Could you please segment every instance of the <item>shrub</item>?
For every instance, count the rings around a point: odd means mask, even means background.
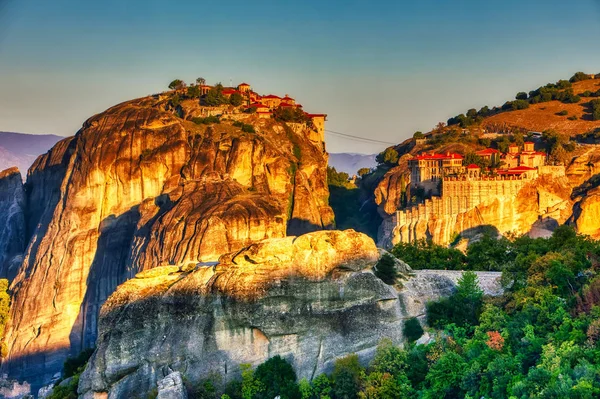
[[[420,323],[416,317],[412,317],[404,321],[403,332],[404,337],[410,342],[414,342],[422,336],[424,332]]]
[[[205,118],[199,117],[195,117],[191,119],[192,122],[199,125],[202,124],[208,125],[213,124],[219,124],[221,119],[217,116],[210,116],[208,117],[203,117]]]
[[[524,92],[518,92],[515,98],[518,100],[527,100],[528,96],[528,94]]]
[[[572,121],[577,120],[578,120],[578,117],[575,115],[571,115],[573,116],[569,116],[567,119]]]
[[[600,120],[600,99],[595,99],[597,100],[592,100],[590,103],[590,105],[592,113],[592,120],[597,121],[595,120]]]
[[[560,111],[554,114],[560,116],[564,116],[568,115],[568,111],[567,110],[564,110]]]
[[[395,266],[395,260],[392,255],[388,254],[384,254],[379,260],[375,267],[374,271],[376,276],[389,285],[395,284],[398,273]]]
[[[569,82],[574,83],[580,81],[589,80],[590,78],[591,77],[587,74],[583,72],[576,72],[569,80]]]

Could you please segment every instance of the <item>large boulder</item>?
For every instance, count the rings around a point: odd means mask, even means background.
[[[378,251],[371,238],[352,230],[342,231],[321,231],[300,236],[266,240],[221,257],[218,266],[162,267],[144,272],[120,286],[102,308],[97,349],[81,379],[80,394],[91,398],[94,394],[107,393],[109,398],[128,397],[134,392],[150,392],[172,370],[181,371],[192,383],[216,372],[228,379],[239,377],[242,362],[257,365],[279,353],[294,364],[300,378],[310,378],[323,371],[330,370],[335,359],[353,351],[370,357],[381,338],[388,337],[400,343],[403,318],[396,291],[377,278],[371,271],[378,259]]]
[[[12,285],[13,300],[5,337],[8,355],[3,361],[2,370],[20,381],[29,381],[35,391],[46,384],[61,370],[65,358],[95,344],[100,307],[117,286],[142,271],[164,264],[183,265],[205,261],[217,261],[219,256],[264,239],[330,228],[333,223],[333,214],[328,204],[328,189],[326,179],[327,155],[322,144],[309,139],[311,127],[291,132],[282,123],[248,114],[235,115],[256,128],[254,133],[243,132],[231,119],[211,126],[194,123],[169,107],[169,95],[142,98],[120,104],[90,118],[75,136],[60,141],[47,154],[41,155],[29,170],[26,186],[24,233],[10,227],[8,237],[25,237],[9,241],[0,230],[0,265],[20,264]],[[4,190],[0,179],[0,221],[8,216],[22,218],[19,213],[5,213],[4,200],[18,205],[19,177],[11,177],[10,184],[16,189]],[[196,103],[196,107],[185,112],[190,117],[199,116]],[[23,258],[14,256],[25,249]]]

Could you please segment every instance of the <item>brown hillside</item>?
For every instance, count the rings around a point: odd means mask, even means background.
[[[535,104],[530,105],[528,109],[504,112],[494,115],[485,119],[482,125],[485,128],[504,125],[508,127],[525,129],[529,131],[543,131],[549,129],[554,129],[558,131],[572,135],[588,132],[600,127],[600,121],[591,121],[590,114],[588,108],[588,102],[594,98],[582,97],[580,102],[576,104],[565,104],[559,101],[553,101]],[[600,89],[600,79],[592,79],[573,83],[573,90],[575,94],[579,94],[587,90],[594,92]],[[568,111],[568,115],[561,116],[555,114],[564,110]],[[577,116],[578,120],[569,120],[568,118],[573,115]]]

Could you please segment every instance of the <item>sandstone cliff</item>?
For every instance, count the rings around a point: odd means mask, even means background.
[[[390,169],[382,178],[374,192],[374,198],[384,219],[379,231],[378,244],[385,247],[422,238],[431,239],[436,243],[448,244],[459,234],[467,239],[477,235],[483,225],[493,227],[501,234],[514,233],[518,235],[528,233],[534,236],[547,236],[555,226],[565,223],[573,224],[580,233],[600,238],[597,219],[598,193],[594,191],[576,194],[584,187],[589,185],[600,172],[600,146],[582,146],[565,168],[547,167],[537,179],[527,181],[489,182],[460,182],[445,184],[445,197],[426,200],[424,204],[397,212],[401,207],[401,195],[409,181],[406,165],[401,160],[400,165]],[[460,206],[449,212],[448,201],[455,204],[465,201],[476,205]]]
[[[82,398],[106,397],[111,398],[131,397],[134,392],[141,396],[156,386],[157,381],[177,370],[193,383],[215,372],[228,379],[239,377],[239,364],[244,363],[259,364],[278,353],[292,362],[300,378],[311,378],[324,371],[330,371],[336,358],[354,352],[365,358],[371,357],[380,339],[387,337],[398,343],[402,342],[402,325],[405,318],[424,315],[425,302],[451,293],[461,272],[449,275],[433,272],[424,272],[404,282],[405,288],[400,290],[381,281],[370,271],[380,256],[373,240],[352,230],[314,232],[302,236],[266,240],[222,257],[216,266],[162,267],[143,272],[119,287],[102,308],[97,348],[80,380],[79,392]],[[484,278],[486,291],[497,295],[499,272]],[[410,270],[402,263],[403,271]]]
[[[0,172],[0,278],[8,278],[10,281],[16,275],[17,269],[21,261],[25,246],[25,196],[21,174],[17,168],[11,168]]]
[[[257,240],[327,228],[333,224],[333,214],[328,205],[326,178],[327,155],[323,143],[311,141],[309,128],[295,132],[276,122],[248,115],[244,121],[255,126],[256,133],[246,133],[228,121],[208,126],[182,119],[165,105],[168,99],[157,96],[122,103],[89,119],[75,136],[63,140],[34,163],[28,174],[25,218],[27,247],[17,275],[11,287],[14,293],[10,319],[5,338],[10,353],[2,368],[11,376],[32,382],[35,388],[61,370],[64,357],[95,344],[99,308],[118,285],[142,271],[164,264],[181,266],[202,261],[216,261],[219,255],[236,250]]]

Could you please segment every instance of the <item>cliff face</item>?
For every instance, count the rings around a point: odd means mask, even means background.
[[[60,369],[67,353],[75,353],[95,343],[99,308],[118,285],[139,272],[164,264],[177,265],[216,260],[220,254],[236,250],[257,240],[330,227],[333,221],[325,178],[327,157],[321,144],[308,140],[309,131],[294,133],[274,121],[249,116],[247,121],[255,126],[257,133],[245,133],[229,122],[208,126],[186,121],[167,111],[159,99],[150,97],[121,104],[89,119],[75,137],[62,140],[48,153],[38,159],[29,171],[27,185],[26,236],[29,241],[22,264],[12,285],[13,303],[5,340],[10,354],[2,366],[11,376],[37,384],[47,381]]]
[[[425,301],[452,293],[460,273],[448,276],[427,272],[410,279],[400,293],[377,278],[370,270],[380,257],[374,242],[365,235],[352,230],[314,232],[302,236],[266,240],[237,252],[224,255],[216,266],[162,267],[143,272],[119,287],[102,308],[97,348],[80,380],[79,393],[84,398],[104,397],[115,398],[142,396],[156,386],[157,382],[173,371],[178,371],[191,381],[196,382],[216,372],[226,379],[239,377],[239,364],[246,363],[257,365],[278,353],[292,362],[300,378],[310,378],[325,371],[330,371],[336,358],[353,352],[367,358],[371,356],[380,340],[386,336],[399,344],[402,340],[402,326],[405,318],[424,314]],[[497,293],[499,272],[485,278],[486,293]]]
[[[379,245],[386,247],[402,242],[407,242],[425,238],[441,244],[449,244],[458,234],[469,239],[479,232],[482,226],[491,226],[503,234],[510,233],[523,234],[528,233],[534,236],[547,236],[555,226],[565,223],[572,223],[580,233],[600,239],[600,232],[597,227],[597,191],[591,191],[579,196],[574,194],[597,176],[600,171],[600,148],[596,146],[588,146],[570,161],[566,167],[543,167],[538,178],[528,180],[444,181],[442,188],[443,196],[425,200],[424,204],[397,211],[400,207],[401,194],[408,182],[406,167],[400,166],[390,169],[375,189],[374,198],[384,219],[378,237]]]
[[[25,196],[21,174],[17,168],[11,168],[0,172],[0,278],[4,278],[13,279],[16,274],[18,266],[21,261],[25,246]]]

